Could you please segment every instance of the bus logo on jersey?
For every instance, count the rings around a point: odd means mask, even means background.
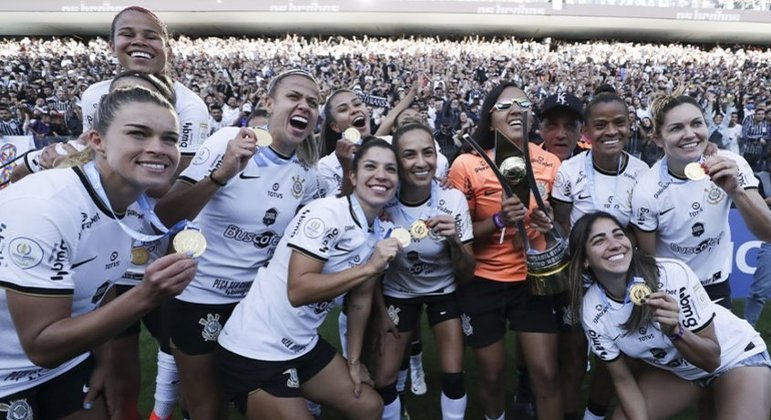
[[[298,199],[302,197],[303,189],[303,185],[305,181],[305,179],[300,177],[299,175],[297,176],[292,176],[293,184],[291,191],[294,198]]]
[[[300,387],[299,380],[297,370],[294,368],[290,368],[283,372],[284,375],[288,375],[289,376],[286,383],[288,388],[294,388],[296,389]]]
[[[697,223],[692,226],[692,235],[695,237],[699,237],[705,232],[704,225],[701,223]]]
[[[38,243],[31,239],[23,237],[19,237],[10,241],[8,248],[9,255],[11,260],[15,265],[24,270],[32,268],[38,265],[43,260],[43,249]]]
[[[205,341],[216,341],[222,328],[220,321],[219,323],[220,314],[214,314],[208,313],[205,319],[201,318],[198,323],[203,326],[202,332],[202,336]]]
[[[112,282],[108,280],[103,283],[96,291],[92,298],[91,303],[95,305],[99,303],[110,288],[112,286]]]
[[[4,412],[7,413],[6,418],[8,420],[32,420],[34,417],[33,411],[31,406],[27,403],[26,399],[22,399],[18,400],[13,400],[8,404],[4,403],[0,403],[0,412]]]

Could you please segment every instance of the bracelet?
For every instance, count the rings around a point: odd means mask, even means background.
[[[213,171],[209,174],[209,178],[211,182],[220,187],[224,187],[227,183],[228,182],[221,182],[214,178],[213,173],[215,171]]]
[[[683,337],[685,330],[678,322],[678,332],[674,334],[670,335],[668,335],[668,338],[673,342],[680,340]]]
[[[500,212],[496,212],[492,217],[493,222],[497,229],[501,229],[505,228],[505,224],[503,222]]]

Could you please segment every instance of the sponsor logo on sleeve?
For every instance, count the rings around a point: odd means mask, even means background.
[[[43,248],[35,241],[25,237],[19,237],[9,241],[8,251],[10,260],[18,267],[25,270],[36,267],[43,260]]]

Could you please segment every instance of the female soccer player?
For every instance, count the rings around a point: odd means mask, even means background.
[[[397,395],[397,377],[404,353],[418,324],[424,304],[427,309],[429,322],[435,334],[442,372],[442,387],[441,406],[444,419],[463,419],[467,400],[464,386],[462,361],[463,349],[460,314],[455,295],[456,283],[470,280],[473,276],[474,262],[472,244],[472,228],[467,202],[458,190],[441,188],[434,179],[438,154],[430,128],[418,123],[410,123],[399,128],[392,139],[399,159],[400,187],[397,201],[387,208],[388,218],[393,225],[404,227],[413,233],[412,241],[391,264],[383,280],[383,304],[381,317],[400,334],[393,335],[381,330],[381,347],[376,359],[375,384],[384,401],[384,419],[398,419],[401,413],[400,400]]]
[[[2,305],[9,309],[0,317],[3,332],[2,361],[1,405],[16,416],[44,418],[104,418],[108,415],[101,395],[110,351],[100,351],[100,346],[167,299],[181,292],[192,278],[197,263],[186,255],[174,254],[163,257],[147,267],[144,280],[130,291],[109,302],[103,298],[128,267],[131,251],[131,241],[142,214],[126,211],[149,188],[166,185],[173,176],[179,160],[177,144],[179,126],[173,107],[158,95],[142,88],[118,89],[100,102],[93,131],[87,134],[94,158],[83,167],[56,169],[32,176],[5,190],[0,201],[0,224],[3,230]]]
[[[273,141],[258,148],[255,132],[248,128],[226,127],[213,134],[199,150],[195,158],[171,189],[156,206],[159,217],[169,226],[185,219],[191,220],[200,227],[208,243],[207,251],[200,257],[196,277],[190,287],[163,308],[163,322],[169,333],[172,348],[180,373],[182,389],[189,412],[193,418],[222,418],[225,405],[214,372],[214,352],[218,334],[235,306],[247,294],[257,270],[269,263],[287,225],[300,207],[319,197],[314,167],[318,154],[312,132],[318,116],[319,88],[312,76],[303,71],[293,70],[276,76],[270,84],[266,106],[270,112],[269,131]]]
[[[696,274],[683,262],[666,258],[657,258],[635,251],[622,225],[612,215],[602,212],[586,214],[576,222],[570,237],[571,258],[570,275],[574,309],[581,318],[592,350],[608,367],[620,401],[614,418],[647,419],[669,418],[689,407],[706,390],[712,391],[718,419],[767,419],[771,411],[771,361],[762,338],[747,322],[740,319],[722,306],[713,304]],[[638,359],[646,362],[634,376],[626,359]]]
[[[247,297],[238,305],[219,338],[220,349],[217,359],[225,389],[249,419],[312,419],[304,398],[333,407],[350,419],[380,419],[383,403],[370,385],[366,369],[360,362],[364,330],[369,316],[374,288],[380,276],[402,247],[397,238],[389,238],[377,218],[386,204],[393,199],[398,185],[398,165],[393,149],[385,141],[373,139],[364,143],[354,157],[351,178],[354,193],[341,197],[328,197],[309,204],[289,223],[270,265],[260,269]],[[335,304],[335,299],[348,293],[348,363],[316,331]]]

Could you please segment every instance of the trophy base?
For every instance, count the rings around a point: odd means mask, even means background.
[[[570,263],[567,244],[565,240],[560,240],[550,248],[542,252],[530,252],[526,255],[528,271],[527,278],[531,293],[538,296],[555,295],[563,292],[569,289],[569,278],[568,267]]]

